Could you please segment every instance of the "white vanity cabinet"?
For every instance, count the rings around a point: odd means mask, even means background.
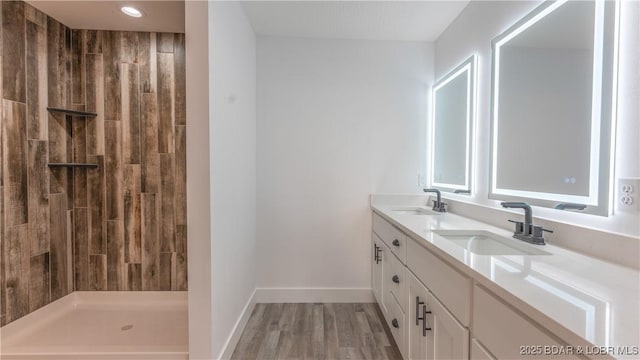
[[[401,353],[405,359],[468,359],[469,336],[467,328],[442,304],[437,299],[439,293],[453,305],[460,317],[468,323],[470,298],[470,281],[431,254],[397,228],[374,212],[372,241],[374,249],[380,255],[374,256],[373,281],[374,293]],[[416,321],[424,311],[428,312],[425,319]],[[433,285],[434,289],[428,288],[423,284]],[[428,329],[422,329],[426,325]]]
[[[372,268],[372,286],[375,298],[378,303],[382,303],[383,285],[382,280],[383,264],[383,260],[386,256],[385,251],[385,245],[375,233],[372,234],[373,259]]]
[[[409,304],[408,332],[409,338],[409,354],[408,358],[412,360],[422,360],[428,358],[427,354],[432,347],[429,343],[428,338],[428,320],[425,324],[424,315],[430,309],[427,303],[429,296],[427,289],[412,273],[409,278],[408,288]]]
[[[386,319],[390,330],[403,358],[407,358],[408,341],[407,332],[408,331],[407,322],[408,318],[398,303],[393,297],[390,291],[386,293],[387,301],[387,308]]]
[[[406,300],[407,296],[406,292],[407,276],[408,271],[403,263],[393,255],[388,257],[388,261],[383,268],[383,287],[387,287],[385,291],[390,292],[391,296],[387,298],[387,307],[392,304],[388,303],[392,301],[396,302],[402,311],[406,313]]]
[[[408,249],[407,266],[427,287],[464,326],[468,326],[470,322],[471,296],[471,291],[472,283],[470,278],[462,274],[414,240],[408,242]]]
[[[408,315],[406,307],[407,291],[407,276],[408,272],[405,265],[406,257],[407,236],[390,223],[374,213],[372,240],[374,249],[379,255],[374,257],[374,261],[372,275],[374,294],[401,354],[406,358],[408,343],[406,320]]]
[[[378,262],[373,270],[374,293],[376,298],[395,341],[403,357],[407,357],[408,342],[406,321],[407,315],[406,303],[407,295],[407,276],[408,272],[405,266],[407,237],[403,232],[375,213],[373,219],[373,236],[374,250],[379,250]]]
[[[483,346],[494,357],[498,359],[577,359],[577,355],[567,354],[562,354],[544,349],[558,349],[567,348],[567,344],[562,343],[537,325],[524,317],[511,307],[482,287],[475,285],[473,292],[473,336],[475,341]],[[483,359],[482,355],[475,355],[480,352],[476,350],[473,357]],[[485,353],[485,357],[489,355]]]
[[[402,263],[406,263],[406,250],[407,236],[390,223],[375,213],[373,216],[373,229],[380,239],[385,242],[392,252],[400,261]]]
[[[504,300],[477,283],[472,276],[423,245],[424,240],[415,240],[403,233],[389,221],[374,212],[372,242],[378,257],[374,256],[373,271],[374,293],[404,359],[418,360],[431,359],[476,359],[480,360],[507,359],[575,359],[574,355],[543,354],[525,346],[538,345],[559,348],[567,346],[558,337],[525,316]]]
[[[406,353],[408,338],[406,337],[405,306],[399,302],[395,295],[404,292],[404,274],[398,276],[397,265],[397,259],[384,244],[382,263],[382,285],[381,298],[378,302],[388,326],[399,349],[402,355],[406,358]],[[398,279],[398,283],[393,281],[394,277]]]
[[[454,317],[415,276],[411,275],[408,286],[410,302],[410,315],[407,321],[409,325],[408,335],[409,339],[409,359],[414,360],[465,359],[469,359],[469,331],[461,324]]]
[[[432,345],[431,356],[426,358],[435,360],[444,359],[469,359],[469,333],[468,329],[458,322],[454,316],[430,293],[427,303],[431,313],[426,315],[428,327],[432,329],[428,331],[428,342]]]

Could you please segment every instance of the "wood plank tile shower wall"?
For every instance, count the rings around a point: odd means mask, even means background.
[[[141,290],[187,290],[186,229],[186,169],[185,60],[184,34],[72,30],[24,2],[2,1],[2,32],[0,41],[2,125],[0,129],[2,167],[0,171],[0,292],[1,324],[6,324],[73,291],[94,290],[136,291]],[[47,111],[47,106],[98,112],[96,118],[72,117]],[[98,163],[97,169],[49,169],[47,164],[57,162]]]

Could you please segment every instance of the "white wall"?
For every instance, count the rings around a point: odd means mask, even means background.
[[[436,79],[466,59],[471,53],[478,54],[478,108],[475,161],[476,167],[474,193],[470,200],[474,203],[499,208],[499,202],[488,199],[490,159],[489,149],[491,69],[491,40],[538,5],[539,1],[526,2],[510,1],[487,2],[482,1],[470,3],[454,22],[445,30],[435,43],[435,75]],[[623,1],[622,8],[620,40],[621,44],[620,60],[618,118],[616,157],[616,177],[640,177],[640,146],[638,141],[640,120],[638,104],[640,100],[639,86],[640,76],[639,55],[640,37],[638,23],[640,3],[636,1]],[[544,208],[536,208],[533,214],[539,217],[601,230],[636,236],[640,236],[640,225],[637,214],[620,212],[616,206],[614,216],[608,217],[562,212]],[[464,200],[469,198],[461,196],[447,195],[452,198]]]
[[[370,247],[371,217],[369,207],[369,194],[384,192],[420,192],[417,176],[425,167],[425,139],[428,90],[432,84],[432,44],[404,42],[306,39],[258,37],[258,288],[316,288],[367,289],[366,294],[370,296]]]
[[[255,289],[256,235],[256,38],[239,2],[209,2],[209,10],[210,105],[211,179],[211,260],[213,271],[212,283],[213,323],[212,352],[219,359]]]
[[[239,3],[187,1],[185,5],[186,13],[187,79],[187,112],[188,120],[187,167],[189,259],[189,350],[191,359],[219,359],[227,347],[233,350],[238,333],[235,329],[244,327],[243,319],[255,289],[256,213],[256,38]]]
[[[209,93],[208,32],[201,29],[207,29],[208,14],[206,2],[186,1],[185,9],[186,26],[185,30],[186,50],[186,93],[187,139],[187,198],[188,266],[189,350],[192,359],[208,359],[212,357],[212,284],[210,211],[209,106]]]

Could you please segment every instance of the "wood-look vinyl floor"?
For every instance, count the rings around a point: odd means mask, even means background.
[[[347,359],[359,360],[370,359],[393,360],[402,358],[389,330],[376,303],[330,303],[324,304],[302,303],[297,304],[291,303],[262,303],[256,305],[236,347],[231,360],[276,359],[324,359],[328,360]]]

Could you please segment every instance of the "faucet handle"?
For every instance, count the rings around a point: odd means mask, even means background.
[[[546,229],[541,226],[534,226],[536,225],[532,226],[532,236],[542,238],[542,233],[545,232],[553,233],[553,231],[548,229]]]
[[[524,222],[513,220],[507,220],[510,222],[515,224],[515,234],[520,234],[524,233]]]
[[[438,212],[446,212],[447,210],[448,204],[442,201],[438,202],[437,200],[432,200],[433,203],[432,210]]]

